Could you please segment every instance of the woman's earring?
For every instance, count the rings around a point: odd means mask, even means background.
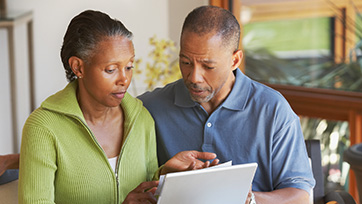
[[[81,77],[83,76],[78,76],[79,79],[83,78]]]

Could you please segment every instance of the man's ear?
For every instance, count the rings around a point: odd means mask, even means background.
[[[238,50],[234,51],[234,52],[232,56],[232,70],[234,70],[239,67],[242,61],[243,57],[243,52],[241,50]]]
[[[78,78],[82,78],[84,73],[83,70],[84,66],[82,65],[84,64],[83,60],[75,56],[73,56],[69,58],[68,62],[73,72]]]

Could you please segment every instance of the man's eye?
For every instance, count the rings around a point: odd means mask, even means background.
[[[127,66],[126,69],[129,70],[133,69],[135,67],[133,66]]]
[[[181,63],[185,65],[189,65],[191,63],[183,61]]]
[[[214,69],[216,67],[212,67],[210,66],[204,65],[204,68],[207,69]]]

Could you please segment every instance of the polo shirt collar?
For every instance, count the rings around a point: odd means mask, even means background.
[[[250,90],[251,80],[240,71],[240,69],[236,69],[234,72],[236,79],[233,88],[230,93],[226,99],[221,105],[222,106],[228,109],[235,110],[243,110],[245,107]],[[200,105],[192,100],[188,90],[185,85],[182,78],[176,82],[174,103],[178,106],[183,107],[194,107]]]
[[[239,68],[238,68],[234,71],[235,77],[235,82],[233,87],[231,91],[226,99],[223,103],[222,106],[229,109],[234,110],[244,110],[249,96],[251,85],[251,79],[246,76],[241,72]]]

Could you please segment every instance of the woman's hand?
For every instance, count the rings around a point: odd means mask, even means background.
[[[184,151],[178,153],[165,163],[165,164],[161,170],[160,174],[162,175],[168,173],[180,171],[192,170],[206,168],[210,166],[213,166],[219,163],[219,160],[214,158],[216,158],[216,154],[208,152],[188,151]],[[211,160],[214,159],[211,164],[209,161],[204,162],[199,159],[207,160]]]
[[[142,183],[129,193],[123,203],[124,204],[151,204],[155,204],[157,203],[157,199],[155,198],[154,194],[157,188],[159,181],[151,181],[147,182],[144,182]]]
[[[250,204],[252,199],[253,194],[252,189],[252,187],[250,187],[247,197],[246,202],[245,200],[245,204]]]

